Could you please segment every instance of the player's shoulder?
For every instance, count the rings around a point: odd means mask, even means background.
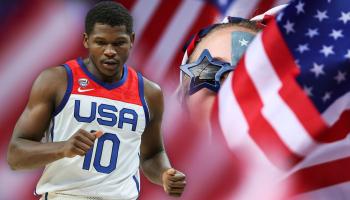
[[[56,95],[58,91],[59,91],[65,87],[67,80],[67,74],[65,68],[62,66],[53,66],[55,67],[50,67],[45,69],[39,74],[34,82],[32,89],[34,91],[38,91],[41,93],[40,91],[45,91],[45,93],[44,94],[49,96]]]
[[[150,110],[150,113],[151,119],[156,115],[161,115],[161,114],[163,111],[163,93],[160,86],[156,83],[144,77],[143,76],[144,88],[144,93],[147,103],[148,106]]]
[[[145,95],[148,96],[157,96],[161,95],[162,97],[162,91],[160,86],[156,83],[144,77],[141,78],[143,78],[144,86]]]
[[[49,78],[58,79],[64,77],[65,77],[66,73],[66,69],[62,66],[52,66],[54,67],[49,67],[45,69],[40,73],[39,77],[45,78]]]
[[[66,71],[64,67],[62,66],[53,66],[55,67],[50,67],[43,70],[38,76],[36,80],[36,82],[43,83],[41,84],[49,86],[51,85],[53,86],[59,83],[65,82],[67,79]]]

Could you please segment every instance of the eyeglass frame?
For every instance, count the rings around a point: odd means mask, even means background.
[[[190,63],[185,64],[180,66],[180,70],[190,77],[189,94],[190,95],[191,95],[204,88],[206,88],[217,93],[219,91],[221,83],[220,83],[222,78],[225,74],[230,72],[234,70],[235,66],[232,66],[230,63],[221,61],[216,59],[212,57],[208,49],[204,49],[199,57],[196,62]],[[206,82],[196,84],[196,75],[195,75],[191,72],[190,68],[193,68],[201,64],[206,57],[208,61],[211,65],[217,66],[220,68],[215,74],[214,80],[214,84]]]

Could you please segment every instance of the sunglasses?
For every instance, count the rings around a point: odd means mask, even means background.
[[[220,83],[224,75],[229,72],[234,70],[235,66],[234,64],[233,67],[230,63],[224,62],[213,58],[208,50],[206,49],[203,51],[197,61],[193,63],[188,63],[188,58],[193,52],[196,46],[201,40],[204,37],[213,29],[223,23],[229,23],[238,24],[242,22],[249,22],[249,20],[243,18],[237,17],[226,17],[224,21],[221,23],[211,25],[202,29],[190,38],[184,45],[183,50],[186,56],[184,58],[180,67],[181,71],[190,77],[189,94],[191,95],[203,88],[209,89],[217,93],[220,87]],[[182,76],[180,73],[180,81],[182,81]]]
[[[180,70],[184,73],[190,77],[189,94],[191,95],[204,88],[208,89],[215,92],[218,92],[220,88],[220,83],[225,74],[234,70],[235,66],[233,66],[229,63],[218,60],[213,58],[207,48],[206,50],[205,48],[196,62],[185,64],[180,66]]]

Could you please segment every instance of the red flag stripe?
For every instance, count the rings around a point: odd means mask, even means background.
[[[275,20],[273,18],[270,24],[262,35],[262,39],[264,43],[265,50],[274,69],[283,83],[283,86],[280,91],[280,94],[283,99],[293,111],[296,115],[300,122],[310,135],[312,137],[316,140],[320,141],[318,137],[321,130],[325,130],[327,126],[318,111],[313,104],[308,98],[304,91],[298,84],[294,78],[299,74],[299,70],[294,61],[294,59],[290,53],[282,37]],[[274,53],[275,49],[279,49],[279,54]],[[270,40],[271,36],[273,36],[274,40]],[[284,55],[283,58],[280,54]],[[294,98],[290,98],[291,95]]]
[[[2,30],[4,30],[0,32],[0,49],[5,49],[15,41],[18,35],[18,33],[20,33],[24,31],[31,25],[33,21],[37,20],[38,17],[40,17],[41,12],[37,12],[39,11],[46,8],[44,7],[49,5],[46,1],[32,0],[34,1],[28,1],[20,2],[23,4],[20,6],[18,6],[14,13],[11,13],[11,14],[3,24],[2,22]],[[7,66],[0,66],[0,69],[5,67]],[[21,25],[16,25],[19,24],[19,21]]]
[[[131,10],[136,2],[136,0],[117,0],[119,1],[115,1],[121,3],[123,6],[129,10]]]
[[[174,56],[181,48],[180,43],[186,39],[185,37],[186,33],[190,30],[195,21],[205,5],[205,3],[200,1],[183,1],[177,10],[176,14],[172,18],[162,36],[153,50],[152,54],[148,59],[146,63],[146,71],[150,74],[152,74],[155,80],[160,80],[164,74],[168,69],[170,63]],[[157,66],[157,70],[154,70],[154,66]]]
[[[350,133],[350,110],[347,110],[343,112],[338,120],[324,133],[319,137],[319,140],[323,141],[332,142],[343,139]]]
[[[135,33],[139,35],[141,41],[135,48],[133,54],[134,55],[133,59],[140,63],[140,65],[144,63],[151,54],[156,45],[158,41],[161,37],[167,26],[172,17],[176,14],[178,6],[182,4],[180,0],[175,0],[173,1],[163,1],[159,4],[157,9],[146,26],[148,28],[142,33]],[[132,66],[139,66],[139,64],[132,64]]]
[[[290,158],[291,163],[297,163],[303,158],[293,153],[281,140],[278,135],[278,134],[264,117],[261,112],[263,105],[255,86],[254,85],[246,70],[246,68],[244,64],[245,56],[244,56],[239,63],[234,76],[231,83],[238,102],[245,116],[250,128],[249,133],[252,138],[256,143],[262,150],[270,161],[281,168],[285,168],[287,164],[291,164],[289,163],[285,163],[286,158]],[[245,88],[238,86],[244,84]],[[254,113],[259,113],[256,115],[251,115]]]
[[[33,23],[34,22],[40,19],[42,12],[38,12],[38,11],[45,10],[50,4],[44,3],[47,1],[39,1],[35,3],[29,1],[28,5],[26,4],[24,5],[29,7],[29,9],[27,9],[20,7],[18,12],[14,13],[12,17],[4,24],[2,29],[5,30],[0,32],[0,48],[3,52],[0,56],[0,60],[5,60],[3,57],[5,52],[8,50],[9,46],[12,46],[18,40],[18,36],[22,33],[24,32],[28,32],[32,27],[31,27]],[[0,65],[0,71],[4,69],[9,66],[4,65]],[[20,21],[21,25],[21,26],[14,25],[14,24],[18,24]]]
[[[196,33],[201,29],[211,24],[215,21],[219,14],[217,10],[210,4],[205,4],[205,5],[195,21],[196,22],[192,25],[190,30],[186,33],[186,37],[184,37],[184,39],[181,43],[181,48],[185,44],[188,38],[189,38]],[[179,73],[179,67],[181,63],[181,60],[183,56],[183,52],[179,49],[177,54],[173,58],[170,64],[168,65],[170,66],[163,77],[162,82],[169,82],[169,76],[171,80],[176,80],[175,84],[178,84],[179,80],[178,81]]]
[[[249,75],[255,86],[263,104],[263,108],[262,113],[265,118],[270,124],[287,147],[296,154],[301,155],[307,155],[310,148],[317,145],[313,139],[301,124],[293,111],[288,106],[279,93],[283,84],[273,67],[263,47],[265,45],[262,40],[261,35],[257,35],[255,40],[248,49],[246,53],[245,66]],[[259,68],[255,67],[259,65]]]
[[[257,8],[250,17],[254,17],[253,16],[261,14],[265,12],[269,9],[275,4],[275,0],[262,0],[264,1],[259,1],[258,5],[255,7]]]
[[[133,5],[132,9],[131,14],[135,20],[134,21],[134,31],[136,35],[134,43],[137,47],[140,42],[142,43],[144,41],[140,41],[141,37],[138,37],[143,33],[146,28],[147,30],[147,25],[157,9],[161,1],[157,0],[139,0]]]
[[[294,181],[298,181],[291,192],[291,195],[294,195],[311,191],[345,182],[350,181],[350,174],[348,171],[350,168],[350,156],[345,158],[336,160],[316,165],[301,169],[297,171],[287,178],[284,182],[287,184]],[[336,173],[329,173],[334,172]]]

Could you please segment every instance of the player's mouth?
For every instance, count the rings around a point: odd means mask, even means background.
[[[103,67],[107,69],[108,70],[115,70],[117,67],[119,63],[118,61],[111,59],[107,59],[109,60],[104,60],[102,63]]]

